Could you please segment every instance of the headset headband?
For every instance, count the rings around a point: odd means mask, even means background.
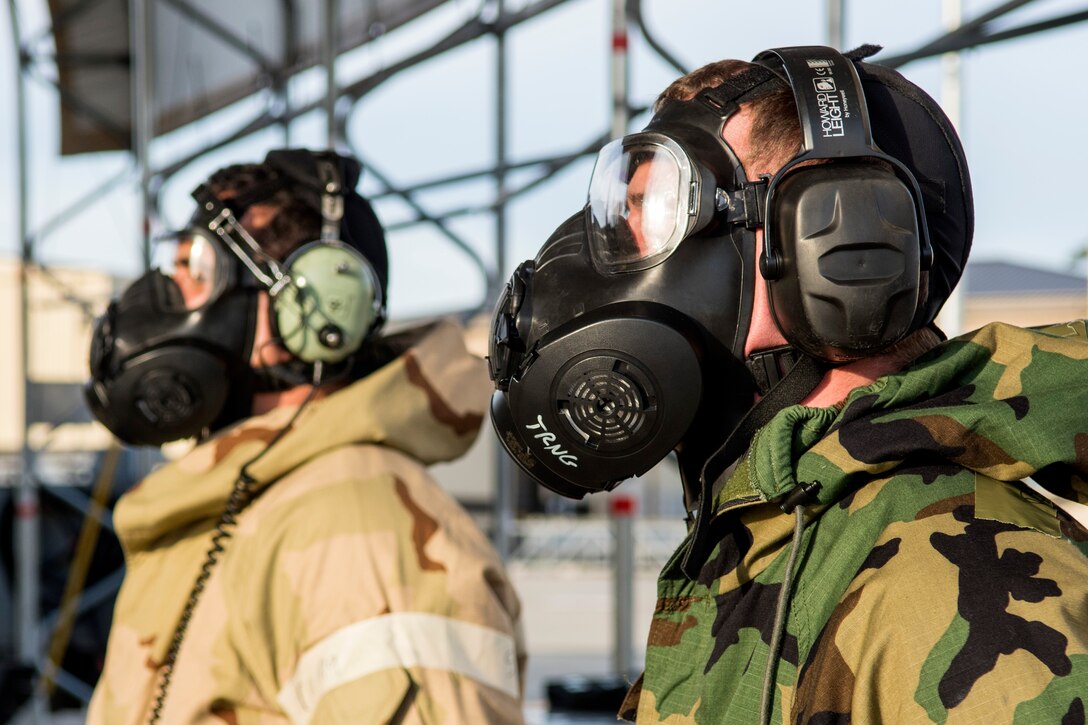
[[[853,61],[832,48],[823,46],[797,46],[763,51],[752,61],[771,71],[787,82],[794,96],[802,133],[802,150],[776,173],[768,188],[768,205],[777,185],[794,167],[805,161],[819,159],[877,159],[890,165],[902,182],[908,186],[914,199],[921,242],[920,257],[921,269],[928,269],[932,264],[933,252],[927,227],[921,189],[912,172],[899,160],[881,151],[874,141],[864,92]],[[780,262],[771,235],[764,235],[765,252],[760,266],[766,277],[773,277],[780,273]]]
[[[754,61],[782,73],[794,93],[803,135],[803,150],[798,158],[810,156],[821,158],[869,156],[885,157],[874,145],[864,95],[856,69],[851,61],[833,49],[819,46],[804,46],[763,51]]]
[[[322,216],[321,241],[332,241],[340,239],[341,231],[341,223],[344,213],[344,199],[340,175],[335,161],[326,155],[316,154],[315,160],[318,176],[321,186],[321,198],[320,211]]]

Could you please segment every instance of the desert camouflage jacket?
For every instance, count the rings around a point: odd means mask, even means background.
[[[632,688],[622,714],[642,724],[758,723],[777,601],[783,585],[795,520],[773,503],[800,483],[820,482],[806,512],[780,653],[775,659],[772,722],[809,725],[839,723],[1002,723],[1083,725],[1088,704],[1088,532],[1067,513],[1088,503],[1088,342],[1083,321],[1035,332],[997,324],[943,344],[904,371],[853,391],[842,406],[826,409],[797,406],[784,410],[757,434],[748,453],[716,494],[712,533],[715,546],[695,582],[679,570],[684,547],[662,572],[643,679]]]
[[[520,723],[523,652],[518,602],[496,554],[469,517],[425,472],[423,464],[452,459],[464,453],[477,434],[490,390],[483,361],[466,353],[458,326],[440,322],[397,359],[349,387],[307,406],[289,431],[248,469],[263,492],[244,510],[200,598],[179,653],[162,716],[162,723]],[[132,725],[148,721],[172,635],[208,549],[215,526],[242,465],[259,454],[290,419],[295,409],[279,409],[236,425],[149,476],[117,505],[115,523],[127,557],[127,574],[116,605],[105,667],[91,704],[89,722],[96,725]]]

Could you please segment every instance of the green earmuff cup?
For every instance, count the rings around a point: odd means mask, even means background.
[[[319,241],[308,244],[300,248],[285,261],[285,270],[292,280],[272,301],[272,313],[276,329],[284,347],[299,360],[308,363],[337,363],[346,359],[358,349],[379,317],[380,301],[376,275],[368,261],[356,250],[340,242]]]

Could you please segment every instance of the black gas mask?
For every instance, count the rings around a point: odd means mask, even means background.
[[[918,327],[919,276],[931,257],[918,185],[902,163],[878,150],[870,132],[864,94],[852,60],[827,47],[777,49],[760,55],[749,69],[688,101],[667,101],[643,131],[606,144],[597,157],[585,210],[560,226],[534,259],[518,267],[496,307],[490,354],[491,374],[497,388],[490,411],[502,445],[531,477],[561,495],[578,498],[643,473],[676,448],[690,503],[707,492],[705,463],[725,450],[735,458],[753,431],[780,408],[800,401],[818,383],[826,363],[840,363],[880,351]],[[751,182],[722,135],[723,124],[743,103],[785,86],[793,89],[801,124],[803,149],[773,177]],[[764,255],[760,262],[774,318],[790,347],[744,360],[756,273],[755,228],[764,227]],[[802,372],[777,385],[790,359]]]
[[[178,236],[175,259],[154,268],[132,283],[95,323],[90,358],[91,379],[84,390],[92,414],[121,440],[136,445],[156,445],[194,435],[204,428],[214,428],[220,418],[238,419],[251,401],[255,382],[248,372],[258,288],[213,240],[197,232]]]
[[[94,416],[122,441],[136,445],[155,445],[211,431],[251,415],[254,394],[309,383],[317,385],[350,370],[354,353],[384,319],[381,278],[367,258],[339,239],[344,208],[339,165],[350,161],[358,178],[358,163],[335,155],[291,150],[270,153],[266,163],[287,158],[297,163],[300,153],[309,161],[315,204],[320,201],[323,238],[302,245],[283,262],[269,257],[238,221],[248,207],[297,182],[281,174],[267,185],[224,202],[202,185],[192,193],[199,205],[187,229],[159,241],[152,269],[130,285],[96,322],[91,347],[91,378],[85,387],[85,397]],[[250,367],[259,293],[268,293],[273,340],[291,354],[291,361],[283,365]]]
[[[753,233],[744,220],[756,221],[756,199],[733,152],[722,140],[721,127],[737,105],[696,100],[667,105],[644,131],[606,145],[597,159],[587,207],[558,228],[536,257],[518,267],[496,307],[490,353],[491,374],[498,389],[492,400],[492,418],[504,447],[534,479],[562,495],[577,498],[615,485],[654,466],[684,439],[691,449],[699,449],[731,428],[753,399],[754,381],[740,361],[750,316],[755,264]]]

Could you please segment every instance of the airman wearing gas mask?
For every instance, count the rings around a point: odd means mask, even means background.
[[[193,192],[198,205],[188,229],[160,245],[159,264],[125,291],[96,325],[87,397],[95,416],[126,443],[149,445],[195,436],[198,446],[150,475],[119,501],[113,521],[126,553],[127,573],[116,604],[105,667],[90,707],[90,723],[261,722],[378,723],[424,717],[452,723],[519,722],[523,661],[518,602],[497,556],[469,516],[430,479],[423,466],[461,456],[476,437],[489,389],[484,362],[468,354],[456,323],[440,322],[390,334],[382,331],[388,286],[387,256],[382,228],[368,203],[353,190],[361,172],[357,161],[334,153],[280,149],[262,163],[227,167]]]
[[[492,417],[503,445],[533,479],[563,495],[579,498],[643,473],[676,450],[689,516],[689,535],[661,574],[644,675],[631,690],[621,714],[640,723],[993,722],[1081,721],[1088,689],[1088,520],[1075,518],[1088,500],[1088,344],[1083,321],[1033,331],[995,324],[946,342],[933,322],[967,263],[973,228],[971,185],[963,150],[950,120],[926,93],[893,70],[864,61],[872,46],[844,55],[824,46],[769,49],[749,63],[723,60],[680,79],[661,95],[647,129],[609,143],[598,155],[585,208],[559,227],[534,259],[518,267],[495,311],[491,353]]]

